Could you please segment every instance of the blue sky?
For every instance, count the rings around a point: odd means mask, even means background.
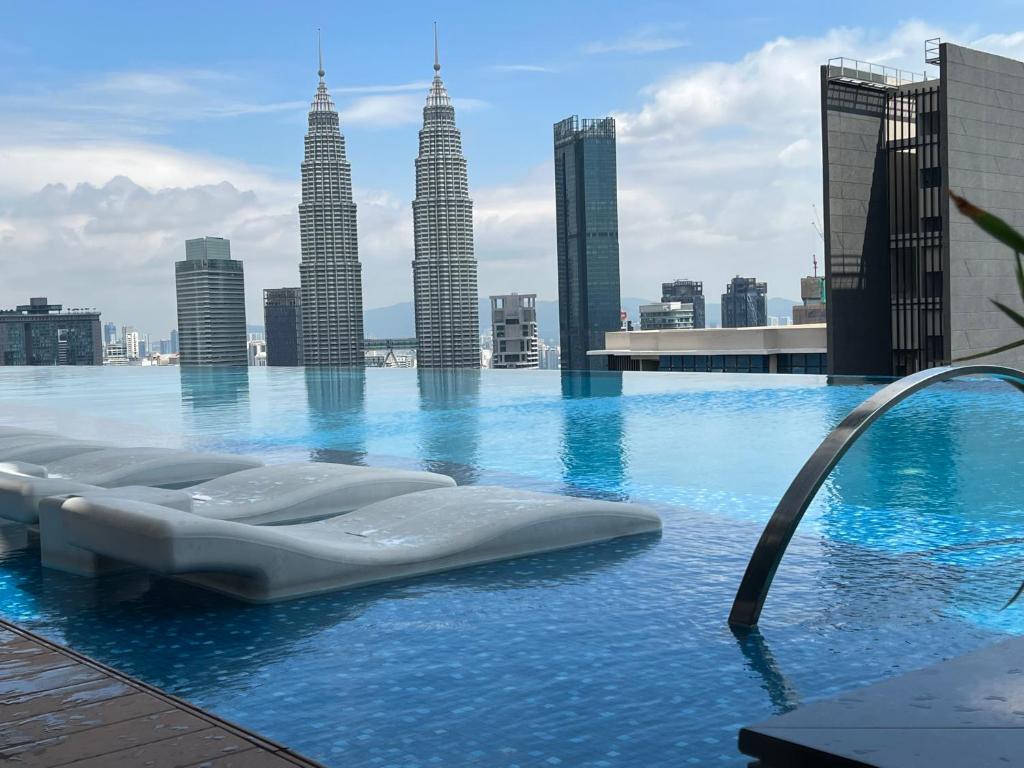
[[[1010,26],[1020,3],[943,4],[936,14],[913,16],[917,8],[868,1],[841,9],[822,3],[553,2],[336,4],[232,3],[4,3],[0,8],[0,265],[11,278],[0,284],[0,305],[9,306],[42,292],[63,303],[96,305],[114,322],[133,324],[159,337],[173,322],[173,260],[181,257],[184,236],[227,235],[246,264],[250,322],[260,322],[259,289],[297,283],[297,184],[306,110],[316,84],[315,29],[323,28],[327,82],[340,108],[357,197],[367,307],[411,299],[411,200],[418,120],[432,65],[431,23],[440,22],[442,74],[456,104],[475,202],[482,293],[515,290],[555,298],[550,126],[565,115],[616,115],[620,128],[620,219],[624,295],[656,297],[661,279],[702,278],[710,297],[737,271],[768,279],[771,295],[793,297],[819,243],[810,223],[820,199],[820,128],[815,115],[817,66],[831,55],[852,56],[922,70],[922,41],[933,34],[1018,57],[1024,52],[1024,39]]]

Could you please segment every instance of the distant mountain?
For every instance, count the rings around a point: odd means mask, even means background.
[[[364,310],[364,333],[367,338],[402,338],[415,336],[415,322],[412,302],[404,302],[384,307]],[[558,302],[554,300],[537,300],[538,336],[542,339],[557,342],[559,335]],[[792,306],[800,302],[782,298],[769,298],[767,304],[768,316],[792,317]],[[639,306],[656,300],[630,297],[622,299],[622,306],[627,312],[635,327],[639,327]],[[482,298],[479,305],[481,334],[490,331],[490,299]],[[721,308],[719,303],[706,303],[706,317],[708,324],[720,323]]]
[[[364,335],[368,338],[406,338],[415,336],[415,326],[414,311],[412,302],[404,302],[380,308],[368,309],[364,311]]]

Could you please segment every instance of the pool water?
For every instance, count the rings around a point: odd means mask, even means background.
[[[1024,631],[1024,605],[999,610],[1024,576],[1024,397],[999,382],[971,381],[939,385],[894,408],[853,447],[819,493],[781,565],[757,632],[737,638],[725,624],[730,602],[761,529],[794,474],[829,430],[875,386],[829,386],[819,377],[661,373],[571,375],[542,371],[435,373],[414,370],[310,371],[289,368],[191,372],[170,368],[0,368],[0,423],[60,429],[74,436],[255,454],[274,462],[308,459],[430,469],[451,474],[462,484],[489,483],[651,504],[664,516],[664,533],[268,606],[250,606],[142,573],[90,580],[40,569],[37,547],[20,527],[0,527],[0,615],[334,766],[745,766],[735,747],[737,728],[812,700],[923,666]]]

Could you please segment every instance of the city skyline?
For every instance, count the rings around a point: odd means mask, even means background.
[[[216,232],[232,239],[247,265],[248,315],[259,317],[262,287],[291,284],[300,235],[294,224],[298,202],[297,143],[305,116],[309,69],[315,66],[314,29],[320,24],[338,63],[333,87],[355,168],[366,309],[412,300],[412,285],[389,280],[413,254],[412,217],[408,208],[414,170],[408,152],[426,83],[418,74],[430,49],[430,24],[435,14],[453,55],[448,74],[473,170],[481,296],[515,290],[536,292],[542,301],[556,296],[553,196],[548,158],[549,124],[568,112],[615,115],[620,129],[620,235],[624,262],[622,294],[655,300],[659,283],[684,275],[718,287],[736,273],[756,274],[773,286],[773,295],[797,299],[797,285],[821,245],[810,223],[820,196],[820,150],[815,71],[829,56],[850,55],[917,70],[924,69],[921,40],[937,35],[1020,57],[1024,46],[1013,34],[990,35],[991,19],[972,25],[948,11],[929,24],[910,19],[874,28],[840,28],[840,19],[797,20],[781,16],[756,24],[741,20],[728,45],[708,46],[699,34],[705,20],[698,8],[676,14],[642,5],[632,22],[612,9],[605,20],[582,23],[559,54],[542,45],[525,44],[518,58],[505,33],[528,27],[541,42],[549,40],[536,12],[495,25],[468,21],[443,5],[426,18],[412,12],[387,28],[400,43],[391,57],[373,50],[386,26],[366,11],[357,13],[369,40],[347,38],[338,18],[243,20],[240,34],[249,43],[193,52],[184,60],[169,47],[114,47],[81,72],[44,54],[41,33],[30,16],[8,6],[1,12],[18,45],[0,33],[8,76],[0,92],[7,117],[0,120],[0,236],[9,279],[0,289],[0,304],[14,305],[25,295],[75,293],[109,317],[162,337],[173,324],[173,292],[157,287],[183,238]],[[44,107],[17,83],[30,80],[52,96],[62,94],[63,113],[43,126]],[[101,270],[114,262],[127,283],[118,296],[106,292]],[[703,105],[710,81],[723,85],[719,107]],[[786,100],[765,86],[784,72]],[[227,23],[219,8],[203,36]],[[128,28],[142,20],[128,13]],[[133,205],[140,215],[123,215]]]

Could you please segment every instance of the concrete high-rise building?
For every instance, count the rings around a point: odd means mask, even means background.
[[[121,334],[121,339],[125,349],[126,357],[130,360],[138,360],[140,357],[140,335],[136,329],[129,326],[123,326]]]
[[[826,308],[825,301],[826,295],[824,278],[813,276],[801,278],[801,293],[802,305],[794,305],[792,312],[793,324],[813,324],[826,322]]]
[[[587,357],[587,350],[604,348],[604,333],[620,329],[620,299],[615,122],[613,118],[583,119],[573,116],[554,124],[554,152],[561,367],[564,371],[607,367],[606,357]]]
[[[233,365],[244,366],[247,362],[243,263],[230,257],[230,241],[216,236],[186,240],[186,259],[175,263],[178,327],[180,334],[180,361],[182,365]]]
[[[301,288],[279,288],[277,289],[264,289],[264,329],[266,344],[266,366],[297,366],[303,364]]]
[[[768,325],[767,314],[767,283],[757,282],[756,278],[736,276],[730,281],[721,297],[721,328],[739,328],[764,326]]]
[[[680,301],[663,301],[659,303],[645,304],[639,306],[641,330],[689,329],[695,327],[695,309],[692,303],[684,303]]]
[[[847,59],[833,59],[821,68],[825,251],[829,373],[841,375],[903,375],[1017,341],[1021,329],[989,302],[991,298],[1023,311],[1014,276],[1014,256],[1010,249],[983,234],[950,204],[949,189],[1019,227],[1024,226],[1024,66],[1019,61],[935,40],[925,42],[926,63],[939,67],[938,75],[917,74]],[[1019,366],[1024,363],[1024,349],[1017,348],[985,360]]]
[[[536,309],[536,294],[513,294],[490,296],[493,340],[491,367],[497,369],[537,368],[539,363]]]
[[[170,354],[179,354],[179,337],[177,329],[172,329],[170,333]]]
[[[301,166],[302,198],[299,207],[301,250],[300,274],[302,325],[302,359],[305,365],[363,367],[363,323],[361,265],[358,259],[356,206],[352,197],[351,167],[346,157],[345,140],[340,130],[338,115],[324,80],[325,73],[321,55],[318,87],[308,115],[308,129],[305,139],[304,158]]]
[[[477,288],[477,262],[474,254],[473,205],[469,195],[467,165],[462,149],[460,132],[456,126],[454,107],[440,76],[435,30],[435,56],[433,81],[423,111],[423,126],[419,133],[419,152],[416,161],[416,197],[413,203],[415,250],[413,273],[418,364],[419,368],[479,368],[481,363],[479,336],[479,302]]]
[[[693,305],[693,328],[705,328],[706,324],[705,298],[703,294],[702,282],[683,279],[678,279],[672,282],[662,283],[661,302],[678,302]]]
[[[80,309],[64,310],[61,304],[49,304],[47,297],[32,297],[28,305],[19,305],[13,310],[0,310],[0,365],[7,366],[38,365],[101,365],[103,348],[99,311]]]

